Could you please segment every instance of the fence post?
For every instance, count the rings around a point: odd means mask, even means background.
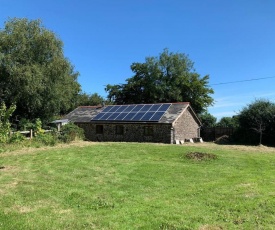
[[[33,137],[33,130],[31,128],[30,133],[30,139],[34,138]]]

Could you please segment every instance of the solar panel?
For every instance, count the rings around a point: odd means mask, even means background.
[[[127,114],[123,119],[123,121],[131,121],[131,119],[137,114],[133,112],[131,112]]]
[[[162,112],[156,112],[150,119],[150,121],[158,121],[162,116],[165,112],[161,111]]]
[[[110,109],[112,109],[112,106],[108,106],[104,108],[102,112],[109,112]]]
[[[108,120],[115,120],[116,118],[120,113],[116,112],[112,113],[111,114],[107,119]]]
[[[121,107],[119,106],[114,106],[108,111],[111,112],[115,112]]]
[[[151,118],[155,113],[156,112],[150,112],[150,111],[146,113],[141,119],[141,121],[149,121]]]
[[[140,112],[136,113],[134,117],[133,116],[132,121],[140,121],[145,114],[147,112]]]
[[[91,120],[96,121],[132,121],[136,122],[143,121],[141,122],[148,121],[153,121],[151,122],[159,121],[165,112],[167,111],[171,104],[140,104],[136,105],[118,105],[108,106],[105,108]]]
[[[161,104],[154,104],[154,106],[153,104],[149,110],[150,111],[156,111],[160,108]]]
[[[131,112],[137,112],[141,110],[144,105],[138,105],[134,106],[134,107]]]
[[[146,112],[149,111],[150,107],[152,107],[152,105],[144,105],[141,109],[140,111]]]
[[[170,106],[170,104],[162,104],[158,110],[158,111],[162,111],[166,112],[167,110]]]

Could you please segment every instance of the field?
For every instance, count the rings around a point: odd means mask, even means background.
[[[208,230],[231,229],[275,229],[275,149],[266,147],[224,146],[208,143],[177,145],[130,143],[101,143],[79,142],[69,145],[61,145],[56,147],[38,148],[30,148],[0,153],[0,229],[136,229],[193,229]]]

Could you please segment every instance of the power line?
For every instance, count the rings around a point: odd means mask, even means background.
[[[219,85],[231,84],[236,83],[246,82],[253,81],[268,79],[275,78],[275,76],[272,77],[257,78],[256,78],[244,80],[236,81],[228,82],[224,82],[220,83],[210,84],[210,86]]]

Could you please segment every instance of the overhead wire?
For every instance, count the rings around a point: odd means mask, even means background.
[[[254,81],[268,79],[275,78],[275,76],[271,77],[267,77],[259,78],[255,78],[243,80],[235,81],[227,82],[223,82],[219,83],[209,84],[210,86],[219,85],[223,85],[237,83],[245,82]]]

